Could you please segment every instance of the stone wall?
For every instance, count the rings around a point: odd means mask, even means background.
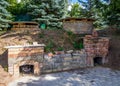
[[[20,75],[20,66],[25,65],[33,65],[34,67],[34,74],[37,74],[38,75],[42,73],[46,73],[62,71],[74,69],[86,67],[86,53],[84,49],[76,53],[77,52],[68,53],[58,54],[51,56],[47,55],[49,54],[44,54],[44,45],[28,45],[24,46],[10,46],[5,48],[8,48],[8,72],[13,75],[18,76]]]
[[[79,51],[81,52],[69,54],[65,54],[55,55],[51,57],[46,56],[48,55],[44,56],[44,58],[42,62],[42,64],[43,64],[41,69],[41,73],[45,73],[52,72],[62,71],[74,69],[86,67],[86,54],[84,50]]]

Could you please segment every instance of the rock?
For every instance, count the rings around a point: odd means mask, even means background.
[[[55,51],[55,54],[59,55],[60,54],[65,54],[65,52],[63,51]]]
[[[68,51],[65,52],[69,54],[73,53],[73,50],[70,50]]]
[[[48,53],[49,58],[50,57],[54,56],[54,54],[52,53]]]

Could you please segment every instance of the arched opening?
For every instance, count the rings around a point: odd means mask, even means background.
[[[34,66],[32,65],[23,65],[19,67],[19,69],[20,73],[25,74],[34,74]]]
[[[95,57],[94,60],[94,66],[97,66],[102,65],[102,57]]]

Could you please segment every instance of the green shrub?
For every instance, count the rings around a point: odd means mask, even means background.
[[[74,42],[73,45],[75,49],[83,49],[84,47],[83,43],[81,42]]]
[[[64,48],[60,46],[60,47],[57,48],[58,51],[63,51],[64,49]]]
[[[39,36],[39,38],[44,38],[44,33],[40,33]]]
[[[71,31],[67,31],[68,36],[73,36],[75,34]]]
[[[53,49],[55,45],[53,42],[54,41],[49,40],[51,41],[48,41],[48,43],[45,48],[45,51],[48,52],[53,52]]]

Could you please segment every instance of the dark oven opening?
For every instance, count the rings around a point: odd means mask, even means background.
[[[20,73],[25,74],[34,74],[34,66],[32,65],[23,65],[19,67],[19,69]]]
[[[94,66],[98,66],[102,65],[102,57],[95,57],[94,60]]]

